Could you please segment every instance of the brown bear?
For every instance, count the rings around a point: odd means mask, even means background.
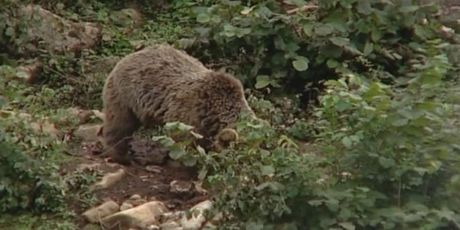
[[[129,140],[134,131],[141,126],[150,127],[174,121],[179,121],[195,127],[195,131],[207,138],[219,137],[219,132],[233,126],[238,118],[240,113],[244,111],[253,114],[245,98],[242,85],[237,79],[228,74],[207,69],[201,62],[183,52],[168,45],[155,45],[128,55],[118,62],[107,78],[103,91],[103,100],[105,116],[102,132],[105,144],[105,151],[115,161],[121,163],[129,163],[128,150]]]

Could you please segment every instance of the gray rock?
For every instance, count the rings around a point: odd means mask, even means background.
[[[157,165],[162,164],[166,161],[168,154],[168,150],[163,147],[154,141],[152,140],[136,137],[130,142],[131,151],[133,152],[133,160],[141,165]]]
[[[141,13],[135,9],[131,8],[127,8],[119,11],[113,12],[113,14],[111,17],[113,23],[119,26],[130,27],[138,27],[142,25],[143,23],[143,17]]]
[[[149,230],[160,230],[160,227],[157,225],[149,225],[149,227],[148,225],[146,229]]]
[[[136,194],[133,195],[123,203],[127,203],[133,206],[133,207],[141,205],[148,202],[147,201],[147,200],[142,198],[140,195]]]
[[[33,83],[37,82],[39,74],[41,73],[43,65],[40,61],[35,61],[34,63],[18,67],[16,77],[21,78],[19,79],[23,80],[28,83]]]
[[[40,7],[39,5],[30,4],[20,9],[18,17],[19,17],[26,22],[28,26],[25,28],[27,33],[28,39],[33,40],[40,40],[43,42],[44,48],[50,51],[61,52],[70,51],[77,52],[83,49],[91,48],[95,46],[99,40],[101,35],[101,29],[96,24],[83,22],[81,23],[73,22],[65,19],[47,10]],[[22,52],[35,51],[33,50],[22,50]]]
[[[123,202],[121,206],[120,207],[120,211],[122,211],[133,208],[135,206],[131,204],[126,202]]]
[[[152,201],[136,207],[122,211],[106,217],[102,219],[101,223],[102,223],[104,227],[111,228],[116,228],[127,229],[131,227],[136,228],[140,228],[144,229],[151,225],[155,225],[159,223],[158,219],[163,213],[167,211],[166,207],[162,202],[156,201]]]
[[[146,170],[150,172],[157,173],[161,173],[163,172],[163,168],[161,166],[153,165],[149,165],[145,167]]]
[[[212,202],[208,200],[206,200],[196,205],[189,210],[192,214],[191,218],[187,218],[186,214],[179,220],[179,224],[183,227],[184,230],[196,230],[200,229],[202,225],[206,222],[206,219],[204,215],[205,211],[211,209],[212,207]]]
[[[98,206],[90,209],[84,212],[82,215],[88,222],[93,223],[98,223],[101,219],[105,217],[113,214],[119,211],[119,205],[115,202],[111,200],[110,200]]]
[[[109,188],[110,187],[122,179],[126,174],[125,170],[124,169],[120,169],[115,172],[106,174],[100,181],[93,185],[93,189],[96,190]]]
[[[174,221],[170,221],[170,222],[163,223],[160,225],[160,229],[165,230],[183,230],[183,227],[181,225]]]
[[[189,194],[193,192],[193,189],[194,187],[192,182],[188,181],[173,180],[170,184],[170,192],[176,194]]]
[[[74,133],[75,136],[82,139],[84,141],[98,141],[99,139],[99,135],[98,135],[102,126],[103,125],[97,124],[87,124],[83,125],[80,125],[76,131]]]

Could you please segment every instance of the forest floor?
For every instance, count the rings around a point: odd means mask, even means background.
[[[119,59],[127,54],[150,44],[176,41],[182,31],[180,27],[174,24],[170,14],[166,11],[154,17],[145,15],[135,7],[106,5],[95,1],[86,13],[76,12],[78,8],[63,9],[45,4],[33,6],[40,17],[39,24],[28,24],[27,29],[33,32],[34,39],[43,40],[45,54],[31,55],[32,49],[13,57],[8,57],[7,63],[24,69],[26,84],[20,86],[18,107],[27,115],[60,116],[70,116],[69,114],[57,115],[59,111],[77,107],[87,111],[101,110],[101,92],[105,78]],[[84,185],[74,185],[80,186],[76,199],[69,200],[69,210],[57,215],[33,215],[29,213],[19,213],[0,217],[0,229],[80,229],[87,223],[81,215],[87,209],[108,200],[112,200],[120,204],[133,195],[137,195],[146,201],[154,200],[163,202],[170,211],[185,210],[200,202],[208,199],[209,195],[197,181],[195,169],[184,167],[162,155],[162,161],[153,164],[148,162],[126,166],[112,163],[106,158],[100,157],[101,145],[95,133],[86,133],[76,138],[78,130],[85,125],[85,121],[80,123],[64,126],[54,125],[59,140],[64,144],[65,150],[52,157],[58,167],[58,173],[64,178],[82,178]],[[107,188],[88,191],[94,183],[102,179],[105,175],[116,172],[120,169],[124,170],[124,176],[113,185]],[[159,151],[142,146],[146,140],[134,140],[133,144],[142,153],[142,158],[148,158]],[[171,192],[171,184],[174,180],[192,186],[185,192]],[[79,34],[77,43],[71,36],[72,29],[79,28],[82,24],[88,34]],[[57,93],[49,97],[41,94],[47,89]],[[53,28],[54,24],[65,28]],[[38,98],[37,100],[25,99],[28,97]],[[98,26],[90,26],[87,22],[91,23]],[[44,28],[44,24],[53,26]],[[37,56],[31,60],[28,56]],[[89,136],[90,141],[84,140]],[[25,7],[26,14],[29,8]]]
[[[123,168],[125,175],[113,185],[107,188],[94,191],[94,195],[98,201],[112,200],[120,204],[134,195],[138,195],[145,200],[153,200],[163,202],[170,211],[186,210],[198,203],[208,199],[209,195],[206,191],[195,187],[199,186],[197,179],[196,171],[192,168],[185,167],[170,159],[165,160],[164,163],[141,165],[134,163],[130,165],[122,165],[110,162],[110,158],[106,158],[92,154],[94,151],[85,151],[86,142],[82,142],[81,154],[74,159],[61,165],[60,171],[63,176],[74,173],[78,173],[82,170],[96,170],[98,174],[103,175],[115,172]],[[171,183],[174,181],[179,181],[188,185],[193,185],[185,192],[179,193],[171,192]],[[87,210],[81,204],[77,202],[72,205],[74,213],[80,214]],[[79,215],[77,222],[80,227],[86,226],[87,222]],[[144,149],[143,153],[154,154],[159,153],[154,149]],[[145,141],[138,138],[132,142],[139,142],[141,146]],[[155,158],[155,156],[150,157]]]

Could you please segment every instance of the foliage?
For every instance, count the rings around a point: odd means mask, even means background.
[[[28,214],[24,215],[17,215],[3,214],[0,218],[0,228],[5,230],[28,229],[46,230],[47,229],[66,230],[70,230],[79,229],[76,225],[67,219],[55,216],[51,218],[44,216],[36,216]]]
[[[3,117],[0,121],[0,158],[1,162],[0,173],[0,203],[1,208],[0,212],[24,210],[27,209],[49,211],[55,211],[62,207],[65,193],[58,174],[56,172],[58,167],[53,164],[48,164],[38,159],[52,153],[49,151],[58,151],[53,149],[54,141],[42,135],[34,136],[24,134],[34,132],[28,127],[28,123],[25,119],[18,117]],[[36,154],[40,154],[36,160],[27,155],[26,152]],[[7,131],[11,129],[15,129],[15,135],[13,136]]]
[[[347,220],[360,227],[371,226],[381,226],[385,228],[418,228],[425,227],[431,229],[458,225],[460,219],[459,200],[454,193],[460,187],[459,175],[460,151],[457,113],[460,96],[458,83],[444,80],[450,66],[446,56],[439,52],[441,44],[437,41],[427,45],[423,51],[427,56],[423,63],[415,63],[411,66],[412,72],[400,79],[402,85],[392,86],[373,80],[369,80],[358,73],[350,72],[340,80],[328,82],[330,92],[321,99],[321,106],[315,113],[318,132],[318,140],[333,167],[331,173],[338,175],[346,173],[347,179],[341,181],[342,186],[357,186],[367,188],[365,193],[374,196],[372,204],[363,212],[354,209],[354,217]],[[329,219],[335,215],[340,215],[340,211],[333,211]],[[323,202],[317,202],[318,207],[326,204]],[[366,212],[373,214],[365,219]],[[365,195],[362,200],[370,198]],[[355,218],[360,216],[364,219]]]
[[[163,135],[152,137],[169,149],[171,158],[198,169],[199,177],[214,194],[215,212],[223,213],[222,228],[241,229],[444,229],[460,228],[460,201],[456,192],[460,190],[459,107],[459,46],[448,42],[458,40],[458,35],[441,36],[444,29],[434,14],[437,6],[409,0],[372,1],[354,0],[283,1],[279,0],[225,1],[171,1],[171,9],[157,13],[156,4],[160,1],[61,1],[33,1],[68,20],[96,22],[102,29],[102,38],[96,48],[78,53],[57,53],[42,49],[40,41],[31,41],[26,32],[29,21],[24,21],[18,14],[17,8],[30,1],[5,0],[0,11],[0,118],[0,212],[27,211],[62,211],[69,199],[77,198],[87,206],[95,201],[87,188],[95,179],[97,172],[78,171],[69,176],[60,177],[58,166],[62,160],[66,145],[61,138],[42,131],[47,122],[57,125],[64,134],[77,126],[76,120],[68,115],[66,108],[77,106],[99,109],[101,90],[105,77],[119,58],[146,45],[161,42],[176,43],[213,68],[222,67],[238,76],[250,87],[248,100],[261,121],[242,116],[236,127],[241,139],[220,152],[207,152],[199,146],[201,136],[193,132],[193,127],[177,122],[168,123],[162,128]],[[43,70],[35,84],[23,84],[24,74],[17,67],[35,61],[43,62]],[[137,25],[123,9],[133,5],[144,14],[142,25]],[[33,229],[47,217],[18,217],[18,223]],[[56,225],[51,222],[42,228],[75,228],[70,222]],[[305,112],[305,106],[311,99],[318,102],[314,109]],[[0,218],[0,229],[9,224]]]
[[[225,60],[221,65],[233,70],[252,87],[259,88],[281,88],[283,92],[301,92],[312,89],[306,82],[316,82],[327,79],[334,79],[344,66],[340,63],[346,63],[345,68],[360,72],[378,70],[378,77],[386,81],[391,81],[403,71],[408,61],[416,57],[416,50],[425,40],[435,38],[440,25],[432,16],[436,5],[422,5],[413,1],[364,1],[356,0],[344,1],[332,0],[312,1],[287,1],[291,6],[283,4],[279,1],[268,0],[266,1],[208,1],[193,4],[189,13],[190,17],[195,18],[197,23],[194,36],[180,41],[181,46],[197,48],[205,51],[202,57],[213,60]],[[302,10],[291,11],[297,7]],[[307,4],[306,10],[301,9]]]
[[[224,226],[229,228],[270,229],[277,227],[294,228],[331,229],[420,229],[458,228],[460,220],[459,200],[455,194],[460,185],[458,131],[458,106],[459,100],[458,63],[449,50],[455,46],[439,38],[438,32],[441,25],[432,15],[435,9],[433,5],[421,5],[412,1],[343,1],[325,0],[312,7],[313,11],[289,13],[290,9],[278,1],[208,1],[180,4],[175,7],[195,6],[189,15],[197,21],[196,35],[178,42],[184,47],[198,48],[206,50],[200,54],[202,59],[224,61],[216,64],[233,70],[256,89],[279,88],[284,94],[310,87],[308,82],[326,80],[325,89],[310,120],[306,121],[303,114],[262,99],[249,99],[258,115],[271,122],[272,126],[243,119],[237,128],[242,140],[231,148],[218,153],[207,153],[191,144],[197,137],[188,134],[192,127],[182,128],[187,141],[168,140],[173,155],[200,168],[200,178],[205,178],[216,197],[216,211],[224,212]],[[295,122],[289,121],[289,114],[295,114],[294,119],[303,119]],[[313,143],[305,144],[297,140],[313,139]],[[306,1],[290,1],[302,7]]]
[[[444,56],[435,56],[426,66],[421,66],[408,88],[399,91],[379,82],[369,81],[355,73],[349,75],[347,80],[328,81],[329,93],[321,98],[321,106],[317,109],[312,123],[318,131],[316,144],[310,147],[298,142],[263,122],[242,117],[236,128],[242,137],[240,141],[232,147],[219,153],[206,152],[192,144],[198,137],[190,134],[191,127],[177,123],[166,124],[165,128],[172,136],[181,138],[169,138],[164,144],[171,149],[171,158],[182,160],[188,165],[196,165],[199,169],[199,178],[206,179],[207,184],[216,196],[216,212],[224,212],[225,220],[221,222],[226,228],[239,229],[244,226],[249,229],[271,229],[277,227],[324,229],[329,228],[344,229],[367,228],[392,228],[416,229],[423,227],[430,229],[458,226],[460,214],[456,192],[460,185],[458,133],[458,122],[452,127],[454,111],[452,105],[446,104],[443,97],[435,96],[447,89],[442,81],[425,81],[428,73],[431,77],[441,77],[449,67]],[[427,90],[420,94],[421,89]]]

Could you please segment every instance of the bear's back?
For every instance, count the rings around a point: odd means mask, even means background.
[[[113,79],[114,84],[116,88],[122,88],[126,86],[134,87],[135,89],[153,87],[156,85],[164,85],[183,80],[189,80],[197,78],[204,73],[209,71],[203,64],[196,59],[188,55],[184,52],[176,49],[168,45],[154,45],[156,46],[148,47],[128,55],[118,62],[110,75]]]

